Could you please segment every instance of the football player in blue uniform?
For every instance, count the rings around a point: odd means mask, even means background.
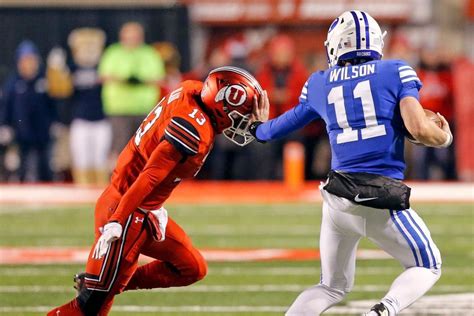
[[[357,246],[362,237],[368,238],[400,262],[406,268],[395,280],[386,295],[366,315],[396,315],[426,293],[440,277],[441,262],[440,253],[423,221],[409,205],[410,189],[402,182],[405,168],[404,155],[404,140],[407,135],[425,146],[446,147],[450,145],[453,138],[447,121],[439,113],[440,127],[427,117],[418,100],[418,92],[422,85],[414,69],[402,60],[381,60],[384,36],[378,24],[368,13],[360,11],[348,11],[341,15],[331,24],[325,44],[328,57],[329,69],[313,73],[304,86],[297,106],[278,117],[266,122],[253,122],[250,129],[260,143],[284,136],[316,119],[321,119],[325,121],[332,152],[331,170],[325,183],[320,186],[323,199],[322,225],[320,235],[321,273],[320,283],[303,291],[287,311],[287,315],[318,315],[342,300],[353,288]],[[261,102],[260,112],[267,111]]]

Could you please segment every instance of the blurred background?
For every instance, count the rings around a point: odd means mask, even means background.
[[[0,82],[2,87],[0,97],[0,182],[53,182],[103,185],[107,182],[116,157],[144,117],[160,98],[186,79],[203,80],[210,69],[230,64],[245,68],[252,72],[269,92],[272,116],[278,115],[297,104],[301,88],[311,72],[328,68],[323,44],[330,22],[343,11],[355,8],[367,11],[379,21],[383,29],[388,31],[384,58],[401,58],[414,66],[423,82],[421,101],[424,107],[443,114],[450,122],[455,135],[455,144],[447,149],[437,150],[408,144],[406,158],[408,163],[407,178],[418,180],[451,180],[472,181],[474,177],[473,141],[474,97],[472,86],[474,70],[474,0],[260,0],[137,0],[133,1],[111,0],[98,1],[50,0],[2,0],[0,4]],[[278,180],[299,181],[324,178],[329,168],[330,154],[324,123],[316,121],[285,139],[266,145],[252,144],[242,149],[220,137],[198,179],[214,180]]]

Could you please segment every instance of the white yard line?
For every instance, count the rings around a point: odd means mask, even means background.
[[[137,313],[189,313],[247,313],[251,312],[270,313],[280,313],[286,311],[287,307],[285,306],[201,306],[197,305],[185,306],[149,306],[127,305],[115,305],[112,310],[115,313],[128,313],[132,312]],[[53,307],[41,306],[15,307],[6,306],[4,307],[0,307],[0,313],[12,313],[31,312],[48,312]]]
[[[408,309],[402,312],[401,315],[437,315],[452,316],[457,315],[472,316],[474,307],[474,293],[457,294],[426,296],[421,299]],[[216,313],[248,313],[252,312],[261,313],[282,313],[287,310],[288,306],[250,306],[246,305],[228,306],[202,306],[198,305],[178,306],[152,306],[148,305],[144,306],[134,305],[115,305],[112,310],[116,313]],[[373,305],[374,301],[367,300],[350,302],[345,306],[336,306],[330,309],[327,313],[330,315],[359,315],[367,311]],[[0,308],[0,313],[48,312],[53,307],[45,306],[28,306],[24,307],[4,306]]]
[[[259,284],[249,284],[245,285],[197,285],[185,287],[164,288],[160,288],[144,291],[172,293],[200,293],[213,292],[217,293],[222,292],[238,292],[242,293],[249,292],[299,292],[312,285],[290,284],[267,284],[263,285]],[[54,293],[58,293],[70,291],[73,292],[72,286],[46,286],[38,285],[18,286],[14,285],[10,286],[6,285],[4,286],[0,286],[0,293],[37,293],[41,292]],[[440,292],[463,292],[473,290],[473,286],[466,285],[462,286],[452,285],[441,285],[433,287],[433,291]],[[360,286],[355,286],[352,292],[382,292],[388,290],[389,286],[387,285],[362,285]]]
[[[320,269],[316,267],[260,267],[251,266],[247,267],[222,267],[224,268],[213,267],[209,268],[208,276],[218,275],[231,276],[254,276],[271,276],[275,275],[282,276],[298,276],[302,275],[315,276],[319,276]],[[70,269],[66,269],[50,267],[45,268],[40,266],[35,267],[3,268],[0,265],[0,273],[5,277],[23,277],[38,276],[52,274],[59,276],[72,276],[74,272]],[[397,274],[399,273],[404,269],[396,267],[365,267],[356,269],[356,275],[378,275]],[[451,273],[474,274],[474,268],[461,268],[443,267],[443,273]]]
[[[260,276],[269,275],[286,275],[290,276],[305,275],[315,275],[319,276],[320,268],[314,267],[249,267],[245,268],[241,267],[236,267],[212,268],[209,268],[209,275],[226,275],[230,276],[235,275],[256,275]],[[402,267],[365,267],[361,268],[356,268],[356,276],[365,275],[378,275],[397,274],[403,271]],[[453,273],[451,272],[469,274],[474,273],[474,268],[466,268],[458,269],[460,268],[443,267],[443,273]]]

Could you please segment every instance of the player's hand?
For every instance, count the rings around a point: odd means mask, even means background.
[[[269,115],[269,106],[270,108],[268,96],[266,90],[264,90],[259,100],[255,95],[254,100],[254,105],[251,118],[251,122],[259,121],[264,122],[268,121]]]
[[[98,240],[94,249],[92,256],[92,258],[98,260],[102,258],[107,252],[109,248],[111,243],[120,238],[122,231],[122,225],[116,222],[110,222],[105,225],[102,230],[102,234]]]
[[[444,131],[450,134],[452,134],[450,129],[448,121],[445,118],[445,117],[438,112],[437,114],[442,123],[441,127],[443,130]]]
[[[159,242],[164,241],[166,236],[166,229],[168,221],[168,215],[167,211],[163,206],[158,210],[152,211],[148,214],[147,223],[149,231],[155,241]]]
[[[447,135],[448,138],[447,138],[446,142],[442,145],[439,147],[446,147],[450,146],[453,140],[453,136],[449,126],[449,124],[445,117],[438,112],[437,114],[442,123],[441,128]]]

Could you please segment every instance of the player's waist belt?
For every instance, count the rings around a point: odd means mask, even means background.
[[[323,189],[334,195],[348,199],[355,203],[370,207],[381,209],[402,210],[410,208],[409,200],[410,196],[411,188],[406,185],[401,181],[388,177],[369,173],[330,171],[328,175],[328,179]]]

